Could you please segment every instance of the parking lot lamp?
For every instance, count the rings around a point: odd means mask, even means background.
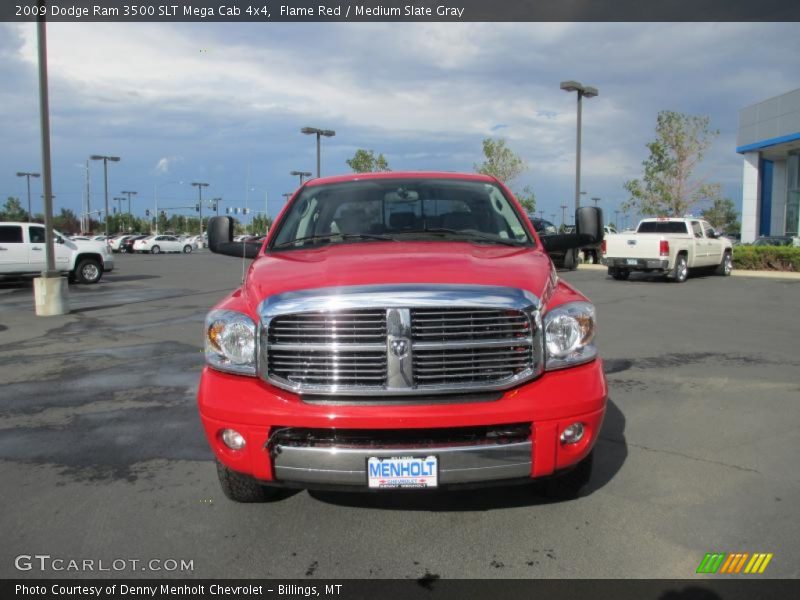
[[[39,173],[29,172],[17,172],[15,176],[22,177],[27,177],[27,189],[28,211],[28,222],[32,221],[31,199],[30,180],[31,177],[37,178],[41,177]]]
[[[109,219],[108,196],[108,178],[107,165],[109,161],[116,162],[120,161],[120,158],[116,156],[93,155],[89,157],[92,160],[102,160],[104,165],[104,196],[105,198],[104,217],[105,228],[104,235],[108,236]]]
[[[191,185],[198,188],[199,198],[199,202],[198,206],[200,222],[200,237],[202,240],[203,232],[202,199],[202,187],[208,187],[209,185],[208,183],[200,182],[192,182]]]
[[[301,171],[294,170],[289,173],[294,176],[299,176],[299,182],[302,187],[302,185],[305,177],[311,177],[313,173],[309,172]]]
[[[305,127],[301,129],[301,133],[308,135],[316,135],[316,139],[317,177],[320,178],[321,168],[321,143],[320,141],[322,136],[329,137],[335,136],[335,131],[309,127]]]
[[[597,88],[590,86],[585,86],[579,82],[570,80],[561,82],[560,87],[563,90],[569,92],[577,92],[577,126],[576,149],[576,173],[575,196],[575,209],[579,208],[580,204],[580,180],[581,158],[581,138],[582,116],[582,101],[583,97],[590,98],[597,96],[598,92]]]

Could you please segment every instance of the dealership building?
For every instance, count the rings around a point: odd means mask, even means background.
[[[736,151],[744,156],[741,241],[749,242],[760,236],[775,235],[798,235],[800,219],[800,88],[742,109],[739,114],[739,125]]]

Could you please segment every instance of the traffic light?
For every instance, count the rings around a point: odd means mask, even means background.
[[[118,208],[114,207],[111,209],[113,210],[113,214],[116,214],[117,213],[117,209]]]
[[[166,211],[162,210],[161,212],[161,216],[165,218],[166,218],[167,214],[166,215]]]
[[[199,212],[200,210],[200,205],[198,204],[196,204],[195,208],[196,212]]]
[[[244,208],[242,211],[244,215],[245,215],[249,214],[250,210],[249,208]]]
[[[150,215],[150,213],[149,209],[145,209],[147,210],[145,212],[147,217],[151,216]]]
[[[230,214],[231,210],[230,206],[225,208],[226,214]]]

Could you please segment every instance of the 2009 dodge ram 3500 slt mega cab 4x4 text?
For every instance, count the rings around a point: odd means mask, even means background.
[[[362,490],[439,487],[544,480],[543,490],[557,497],[573,497],[590,478],[592,455],[606,409],[607,386],[595,345],[595,308],[579,291],[560,280],[540,240],[509,190],[494,178],[472,174],[390,173],[321,178],[306,182],[288,202],[263,245],[232,243],[233,219],[219,216],[209,222],[209,248],[218,253],[254,259],[241,286],[209,312],[205,325],[206,364],[197,394],[201,419],[216,459],[223,492],[236,501],[266,501],[278,486]],[[577,234],[548,236],[549,250],[580,247],[603,239],[602,213],[592,206],[576,210]]]
[[[732,271],[732,244],[729,239],[718,236],[712,226],[707,221],[691,218],[651,218],[640,221],[635,233],[610,234],[603,240],[601,248],[609,275],[618,280],[626,280],[632,271],[657,272],[662,273],[672,280],[681,283],[686,280],[690,269],[706,268],[714,269],[718,274],[728,276]]]

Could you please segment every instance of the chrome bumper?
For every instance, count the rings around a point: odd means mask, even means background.
[[[367,461],[369,457],[424,457],[432,455],[438,456],[439,466],[438,485],[470,483],[530,477],[532,464],[531,441],[504,444],[429,448],[402,448],[382,449],[327,447],[276,446],[274,450],[274,474],[278,481],[296,483],[357,486],[367,487]]]
[[[615,258],[606,258],[604,261],[607,266],[614,268],[624,268],[632,270],[636,270],[640,269],[645,270],[667,270],[669,267],[669,259],[637,259]],[[636,260],[636,264],[630,264],[627,260]]]

